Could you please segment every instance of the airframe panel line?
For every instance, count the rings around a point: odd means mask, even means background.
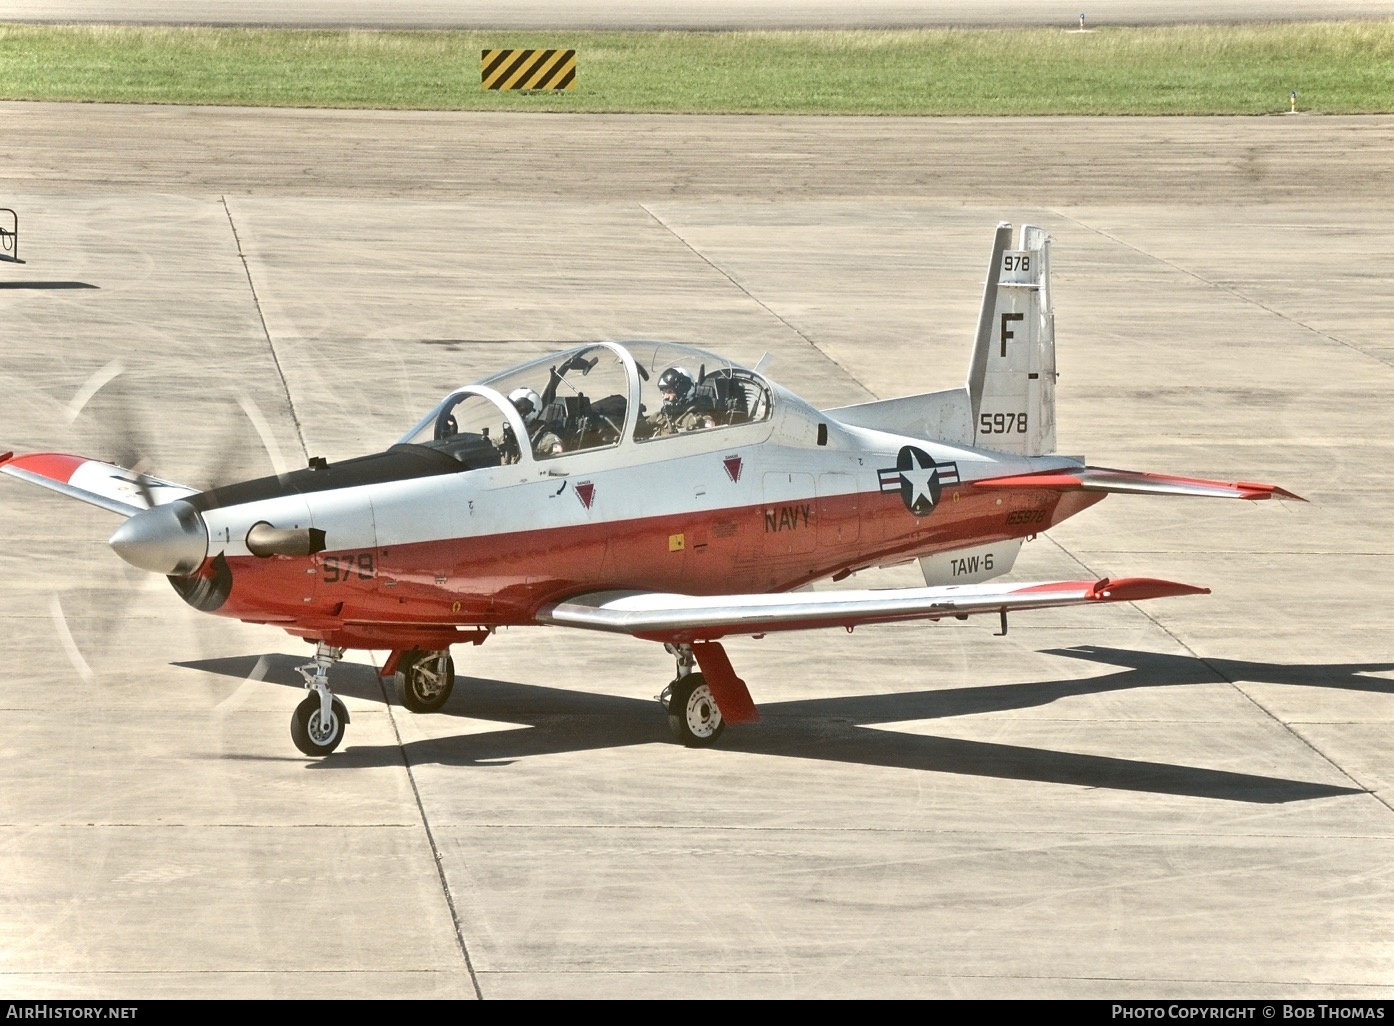
[[[281,384],[295,426],[296,436],[300,443],[302,460],[308,459],[308,451],[300,418],[293,395],[263,311],[249,264],[227,197],[223,195],[219,198],[224,207],[239,259],[243,267],[250,295],[265,337],[269,353]],[[279,450],[264,420],[254,406],[250,409],[239,395],[239,402],[243,402],[243,408],[251,420],[273,460],[278,462]],[[277,465],[276,473],[283,473],[286,468]]]

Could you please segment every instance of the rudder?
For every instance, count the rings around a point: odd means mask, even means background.
[[[998,225],[967,385],[974,446],[1021,455],[1053,454],[1056,445],[1054,324],[1049,277],[1049,235],[1037,226],[1022,226],[1017,248],[1010,250],[1011,224]]]

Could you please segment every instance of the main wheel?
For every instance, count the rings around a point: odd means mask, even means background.
[[[403,668],[394,674],[394,683],[397,696],[403,707],[414,713],[436,712],[443,707],[451,695],[454,684],[453,660],[448,654],[443,658],[444,667],[441,673],[441,660],[433,654],[415,650],[403,656],[401,663]]]
[[[687,747],[705,747],[715,743],[725,728],[725,723],[709,686],[701,673],[692,673],[673,682],[670,686],[668,705],[668,722],[675,739]]]
[[[305,755],[316,757],[328,755],[336,749],[342,740],[348,720],[347,710],[338,698],[332,698],[330,714],[327,723],[321,715],[321,700],[318,693],[311,693],[294,711],[291,722],[291,734],[296,747]]]

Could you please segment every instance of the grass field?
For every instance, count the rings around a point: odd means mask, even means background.
[[[1384,113],[1394,111],[1394,21],[1326,24],[1115,29],[1084,33],[1055,30],[942,30],[863,32],[633,33],[369,32],[183,28],[0,26],[0,99],[266,106],[603,112],[969,115],[1132,114],[1259,114],[1286,111],[1295,89],[1300,110],[1323,113]],[[479,61],[482,48],[576,48],[578,76],[571,92],[522,94],[481,90]]]

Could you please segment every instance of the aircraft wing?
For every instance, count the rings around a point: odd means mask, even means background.
[[[595,592],[544,606],[535,618],[542,623],[627,634],[650,640],[687,643],[713,640],[729,635],[757,635],[769,632],[840,626],[849,630],[861,625],[995,613],[1104,602],[1133,601],[1159,597],[1210,593],[1208,589],[1158,579],[1132,578],[1116,580],[1047,582],[1027,584],[996,583],[904,589],[701,596],[634,591]]]
[[[19,456],[0,454],[0,471],[22,480],[42,486],[126,517],[130,517],[154,505],[160,505],[193,494],[199,490],[138,473],[109,463],[66,454],[44,453]]]
[[[974,482],[974,488],[1019,490],[1036,488],[1055,491],[1091,491],[1133,494],[1171,495],[1197,497],[1234,498],[1253,500],[1283,498],[1306,501],[1296,494],[1275,485],[1245,482],[1232,483],[1096,467],[1083,467],[1078,469],[996,478]]]

